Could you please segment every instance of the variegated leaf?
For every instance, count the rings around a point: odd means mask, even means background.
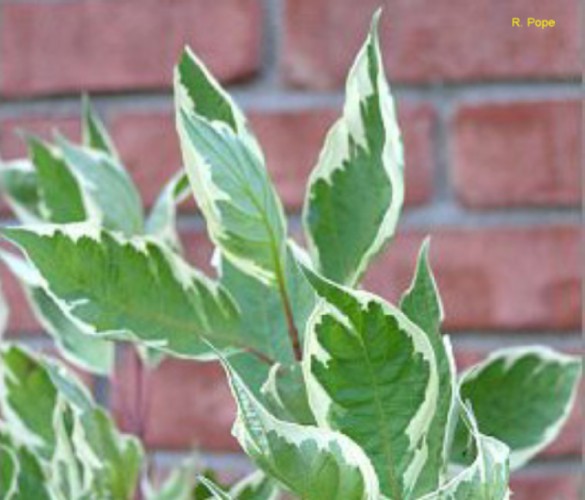
[[[311,254],[318,270],[326,277],[342,284],[356,285],[370,262],[394,233],[403,201],[403,150],[393,102],[384,72],[377,33],[379,12],[374,18],[369,36],[351,68],[346,85],[346,99],[342,117],[336,122],[328,134],[316,167],[311,175],[305,201],[303,219]]]
[[[472,463],[435,491],[424,496],[419,500],[508,500],[511,494],[508,487],[509,477],[509,449],[506,445],[494,438],[486,436],[480,433],[472,413],[468,408],[461,404],[461,411],[463,423],[468,430],[471,437],[474,450]]]
[[[66,314],[49,294],[43,290],[41,280],[39,280],[35,269],[23,259],[15,255],[0,251],[0,258],[20,281],[32,310],[35,316],[46,332],[50,334],[65,357],[71,362],[90,372],[105,375],[112,372],[114,361],[114,344],[109,341],[97,338],[84,333],[77,323]]]
[[[273,480],[268,477],[261,471],[255,471],[255,472],[245,477],[236,483],[230,490],[230,495],[237,500],[276,500],[278,497],[278,489]]]
[[[85,203],[89,217],[100,222],[105,228],[122,231],[127,236],[143,233],[143,223],[142,204],[139,193],[131,178],[120,163],[111,155],[102,151],[73,144],[60,135],[58,142],[63,157],[83,192],[85,199]]]
[[[0,426],[0,448],[4,447],[10,449],[17,464],[16,489],[11,496],[5,497],[2,496],[10,487],[4,478],[5,468],[9,466],[0,455],[0,498],[9,498],[12,500],[52,500],[49,495],[47,488],[45,475],[37,457],[29,450],[21,444],[15,442]]]
[[[42,219],[41,196],[39,185],[38,174],[30,161],[25,159],[6,162],[0,162],[0,191],[7,203],[18,219],[25,223],[34,223],[38,222]]]
[[[82,191],[75,177],[70,170],[61,152],[56,148],[33,137],[28,138],[29,155],[36,171],[40,198],[39,208],[42,220],[57,223],[79,222],[87,218],[87,208]]]
[[[581,371],[581,362],[578,358],[558,353],[546,347],[520,347],[504,349],[495,352],[484,361],[473,367],[462,376],[460,386],[461,397],[472,406],[480,431],[507,444],[511,450],[510,460],[512,469],[522,466],[555,439],[566,421],[575,402]],[[459,422],[451,458],[458,463],[466,463],[465,446],[468,439],[465,425]]]
[[[12,436],[19,442],[33,450],[45,459],[49,459],[53,452],[55,444],[55,436],[53,428],[53,413],[57,398],[57,392],[48,374],[42,365],[29,353],[23,349],[8,345],[0,348],[0,406],[1,412],[11,431]]]
[[[47,225],[4,229],[3,234],[22,249],[31,263],[44,278],[45,288],[69,317],[76,318],[85,333],[133,341],[138,340],[148,346],[186,357],[199,357],[210,353],[204,338],[221,347],[232,344],[237,346],[239,341],[234,329],[237,312],[229,295],[220,287],[199,273],[168,248],[148,238],[136,237],[129,239],[87,223],[56,226]]]
[[[157,199],[146,221],[145,232],[165,242],[172,248],[181,252],[181,245],[176,226],[176,221],[177,205],[183,201],[191,192],[188,179],[184,171],[180,171],[172,177],[170,181],[166,184]]]
[[[372,462],[378,476],[382,493],[394,499],[410,497],[429,456],[429,433],[439,405],[439,376],[436,355],[427,335],[398,309],[374,295],[345,288],[306,270],[306,274],[317,292],[325,301],[316,309],[308,323],[303,361],[310,404],[318,425],[342,432],[362,447]]]
[[[287,365],[294,362],[294,351],[290,336],[289,326],[280,293],[275,287],[269,286],[252,276],[245,273],[225,259],[220,258],[219,265],[220,282],[228,291],[238,305],[241,312],[239,318],[238,330],[244,342],[267,356],[271,361]],[[285,280],[288,285],[288,296],[291,306],[291,310],[296,329],[301,335],[315,302],[314,292],[297,265],[297,260],[303,259],[301,251],[290,241],[286,256]]]
[[[232,391],[238,406],[238,416],[232,431],[250,458],[267,474],[296,495],[306,500],[321,500],[325,498],[333,500],[355,500],[377,499],[379,494],[378,483],[373,467],[360,447],[347,437],[340,433],[312,426],[305,426],[280,420],[271,415],[246,386],[238,375],[224,362]]]
[[[187,49],[175,71],[175,94],[176,118],[184,164],[199,206],[205,217],[210,238],[233,264],[246,273],[257,277],[268,284],[283,280],[285,255],[286,221],[281,203],[271,183],[264,165],[264,160],[256,142],[248,130],[245,119],[239,109],[197,58]]]
[[[442,304],[434,277],[429,262],[428,254],[429,248],[429,240],[425,239],[418,257],[415,275],[409,288],[402,297],[400,304],[401,309],[411,321],[415,323],[426,334],[433,349],[437,360],[439,379],[439,395],[436,413],[431,424],[427,438],[428,454],[425,465],[417,482],[414,492],[416,498],[436,489],[446,469],[448,463],[450,440],[449,429],[454,407],[456,390],[456,370],[451,347],[448,337],[441,337],[440,327],[444,316]]]
[[[20,468],[16,454],[12,448],[0,443],[0,500],[13,500],[17,494],[18,488],[18,479],[20,472]]]
[[[103,123],[93,108],[87,95],[84,95],[82,99],[82,136],[83,144],[91,148],[105,152],[115,158],[119,158],[118,154],[112,140],[107,131]]]

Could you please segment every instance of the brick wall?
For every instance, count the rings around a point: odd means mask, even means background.
[[[171,70],[181,46],[187,42],[203,57],[244,107],[266,151],[270,172],[296,224],[306,180],[326,131],[341,108],[343,79],[376,6],[385,4],[382,38],[389,75],[399,102],[407,158],[407,207],[397,240],[367,276],[367,287],[392,299],[404,288],[413,270],[415,253],[424,234],[432,234],[432,260],[446,304],[446,330],[452,334],[462,368],[494,347],[539,342],[572,352],[580,349],[579,211],[580,185],[578,170],[580,123],[578,0],[304,0],[4,0],[0,6],[0,152],[5,159],[22,155],[23,146],[13,130],[22,128],[46,135],[55,127],[75,138],[79,135],[79,93],[91,92],[147,202],[151,204],[162,183],[180,164],[177,140],[172,123]],[[247,466],[229,432],[235,409],[218,366],[168,361],[147,380],[150,395],[146,440],[162,467],[197,445],[208,462],[232,474]],[[521,500],[577,499],[579,495],[580,417],[577,409],[559,441],[514,479],[515,498]],[[37,346],[47,345],[12,279],[1,273],[13,311],[9,334]],[[207,269],[210,249],[193,203],[183,206],[181,225],[190,259]],[[134,389],[128,363],[122,363],[114,383],[98,381],[99,396],[114,408],[122,421]],[[512,16],[554,18],[557,26],[548,30],[511,28]]]

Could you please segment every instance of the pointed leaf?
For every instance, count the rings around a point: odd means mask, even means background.
[[[63,311],[48,293],[44,291],[33,267],[23,259],[15,255],[0,251],[0,258],[20,281],[33,313],[46,332],[50,334],[66,359],[86,370],[93,373],[106,375],[112,372],[114,361],[114,343],[91,336],[83,332],[76,322]]]
[[[67,165],[75,176],[86,197],[86,203],[90,215],[100,221],[107,228],[121,231],[128,236],[141,233],[143,228],[142,203],[137,189],[129,175],[114,157],[101,151],[75,145],[64,138],[59,136],[58,142]]]
[[[408,498],[425,466],[429,451],[427,439],[439,402],[439,380],[436,356],[426,334],[395,307],[368,293],[344,288],[305,269],[307,276],[317,292],[326,302],[316,309],[307,326],[304,360],[305,376],[310,404],[318,424],[341,432],[349,437],[364,449],[376,469],[383,494],[393,498]]]
[[[203,476],[199,476],[199,482],[206,487],[212,498],[216,500],[234,500],[234,498],[211,479],[207,477]]]
[[[233,432],[245,451],[267,475],[277,480],[293,493],[306,500],[324,499],[345,500],[378,498],[378,482],[371,464],[359,446],[342,434],[312,426],[304,426],[276,419],[261,404],[234,371],[224,361],[224,366],[229,377],[231,388],[238,406],[238,417],[234,426]]]
[[[158,197],[146,222],[145,230],[147,234],[152,235],[168,244],[172,248],[180,252],[181,246],[176,226],[176,221],[177,205],[183,201],[191,192],[188,178],[184,172],[180,171],[167,183]]]
[[[28,139],[29,154],[37,172],[38,187],[40,195],[40,210],[43,220],[58,223],[62,223],[82,221],[86,218],[86,209],[81,189],[76,179],[70,171],[59,150],[32,137]]]
[[[55,438],[52,419],[57,397],[57,393],[53,384],[45,369],[33,356],[22,349],[12,346],[3,346],[0,351],[0,406],[2,414],[9,426],[14,437],[21,443],[37,451],[39,455],[47,459],[51,456],[54,448]]]
[[[45,279],[50,295],[57,299],[60,307],[71,317],[77,318],[87,334],[101,334],[128,340],[139,340],[149,346],[184,356],[196,357],[210,353],[208,344],[203,341],[204,337],[221,347],[232,342],[237,345],[238,339],[233,333],[233,326],[237,313],[230,298],[224,290],[197,272],[177,255],[153,240],[139,237],[125,239],[121,235],[97,228],[88,223],[74,225],[21,227],[3,230],[4,235],[22,248],[29,260]]]
[[[464,469],[453,478],[437,490],[421,498],[420,500],[508,500],[511,494],[508,487],[509,475],[509,448],[498,440],[484,435],[478,431],[476,423],[470,410],[461,404],[462,414],[462,419],[472,438],[476,456],[470,466]]]
[[[417,263],[416,272],[411,285],[401,299],[400,307],[409,319],[419,326],[426,335],[434,351],[438,366],[439,378],[439,396],[437,410],[432,422],[427,439],[428,449],[428,456],[414,491],[415,497],[420,496],[436,489],[448,463],[450,441],[451,437],[448,433],[450,417],[453,411],[456,388],[456,371],[451,347],[448,337],[441,338],[440,326],[443,319],[443,308],[435,280],[428,260],[429,240],[426,239],[421,248]]]
[[[10,162],[0,163],[0,189],[9,206],[19,220],[26,223],[38,222],[41,218],[41,194],[39,188],[39,184],[38,175],[31,162],[27,160],[15,160]]]
[[[259,148],[247,129],[245,119],[235,105],[191,52],[186,50],[176,70],[175,89],[176,119],[185,168],[197,201],[206,219],[208,231],[211,239],[231,262],[246,273],[256,276],[266,283],[273,283],[282,278],[285,254],[286,223],[282,206],[270,181]]]
[[[513,469],[523,465],[554,440],[567,419],[575,401],[581,372],[581,362],[578,358],[558,353],[549,348],[539,347],[507,348],[496,352],[483,362],[473,367],[462,376],[460,390],[462,399],[472,405],[481,433],[494,437],[508,445],[511,450],[510,462]],[[457,430],[451,459],[459,463],[466,463],[464,452],[467,433],[464,426],[460,421]]]
[[[354,285],[358,282],[370,262],[394,233],[403,200],[403,151],[393,102],[383,69],[377,33],[378,13],[374,18],[371,31],[350,72],[346,86],[346,100],[342,116],[329,133],[315,169],[311,175],[305,201],[303,220],[312,256],[318,270],[326,277],[340,283]]]
[[[119,157],[112,140],[107,131],[103,123],[96,113],[92,106],[88,96],[84,95],[82,99],[82,134],[83,144],[91,148],[107,153],[115,158]]]
[[[307,392],[301,366],[297,363],[287,366],[283,366],[279,364],[273,365],[266,381],[262,388],[262,392],[267,408],[273,415],[282,420],[307,425],[315,424],[315,420],[309,405]]]
[[[260,351],[273,361],[287,365],[294,362],[294,353],[289,335],[289,331],[280,293],[275,287],[266,285],[256,278],[243,272],[225,259],[220,259],[219,270],[221,284],[226,288],[240,308],[238,331],[246,344]],[[285,280],[288,285],[288,295],[296,328],[300,332],[304,332],[306,321],[312,310],[315,302],[314,292],[297,265],[297,259],[302,258],[300,251],[289,242],[286,258]]]
[[[16,454],[13,449],[5,445],[0,445],[0,500],[11,500],[15,498],[18,488],[18,478],[20,471],[20,469]]]
[[[261,471],[257,471],[245,477],[233,486],[229,492],[232,497],[237,500],[276,500],[278,497],[278,490],[274,482]]]

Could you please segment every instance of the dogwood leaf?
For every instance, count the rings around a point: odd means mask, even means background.
[[[510,460],[512,469],[522,466],[554,440],[567,419],[576,397],[581,370],[581,362],[578,358],[558,353],[548,348],[540,347],[505,348],[493,353],[483,362],[473,367],[462,376],[460,389],[461,397],[473,407],[479,429],[483,434],[492,436],[508,445],[511,450]],[[465,425],[459,421],[451,458],[457,463],[466,463],[465,444],[468,439]]]
[[[44,278],[48,290],[68,316],[76,318],[88,334],[101,334],[109,337],[134,341],[138,339],[148,346],[188,357],[199,357],[210,352],[204,337],[221,347],[232,341],[237,344],[239,339],[233,333],[234,318],[237,314],[231,299],[225,291],[189,266],[178,255],[151,239],[138,237],[127,239],[118,234],[97,228],[89,223],[55,226],[48,225],[3,229],[4,235],[22,248],[31,263]]]
[[[403,201],[403,150],[393,102],[383,69],[377,32],[378,14],[374,18],[371,30],[350,71],[346,86],[346,99],[342,117],[335,124],[328,134],[316,167],[310,177],[304,208],[303,220],[311,254],[318,270],[326,277],[342,284],[356,285],[370,262],[394,233]]]
[[[228,363],[224,361],[224,366],[229,377],[230,385],[238,407],[238,415],[233,432],[245,451],[264,472],[301,498],[308,500],[327,498],[343,500],[379,498],[378,482],[373,467],[364,453],[352,440],[342,434],[312,426],[305,426],[280,420],[271,415],[252,393]]]
[[[423,243],[418,257],[415,275],[409,288],[402,297],[400,304],[401,309],[426,335],[434,351],[437,361],[439,376],[439,395],[437,409],[431,425],[427,439],[428,455],[425,465],[415,487],[415,496],[420,496],[436,489],[448,462],[450,440],[449,429],[450,416],[453,412],[456,389],[456,370],[451,347],[448,337],[441,337],[440,327],[444,316],[443,308],[437,287],[428,259],[429,243],[428,239]]]
[[[93,108],[88,96],[84,95],[82,99],[82,136],[83,144],[91,148],[107,153],[115,158],[119,158],[118,154],[112,140],[107,131],[103,123]]]
[[[39,188],[38,174],[30,161],[25,159],[6,162],[0,162],[0,189],[5,199],[13,212],[22,222],[29,223],[37,222],[41,220],[41,194]]]
[[[275,283],[284,273],[286,223],[282,206],[269,179],[261,152],[249,131],[242,113],[200,62],[190,51],[186,50],[175,72],[175,92],[176,118],[184,164],[199,206],[205,217],[210,238],[233,264],[248,274],[254,275],[266,283]]]
[[[102,151],[73,144],[63,137],[58,137],[58,143],[64,158],[85,194],[88,213],[107,228],[121,231],[128,236],[141,233],[143,229],[143,223],[142,204],[139,193],[131,178],[120,163],[112,156]]]
[[[304,360],[305,377],[311,408],[319,425],[342,432],[363,448],[377,472],[382,492],[392,498],[409,498],[424,467],[437,465],[427,463],[429,432],[439,404],[439,379],[436,355],[427,335],[399,310],[376,296],[364,292],[347,289],[306,270],[306,274],[318,295],[326,301],[314,311],[307,327]]]

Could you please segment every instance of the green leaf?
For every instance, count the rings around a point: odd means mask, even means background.
[[[17,490],[11,498],[11,500],[49,500],[50,498],[47,490],[45,477],[39,461],[34,454],[20,444],[16,443],[14,440],[0,424],[0,447],[4,447],[10,449],[16,461],[18,472],[16,479],[17,483],[16,486]],[[0,498],[8,483],[7,484],[1,475],[5,472],[4,467],[9,467],[4,460],[0,456]]]
[[[231,488],[229,493],[235,500],[276,500],[278,497],[278,490],[274,482],[261,471],[256,471],[238,482]]]
[[[15,160],[10,162],[0,163],[0,188],[3,195],[14,214],[23,222],[28,223],[34,223],[41,220],[41,195],[39,187],[38,175],[31,162],[27,160]]]
[[[107,153],[115,158],[119,158],[118,154],[112,140],[107,131],[103,123],[98,116],[92,106],[88,95],[82,96],[82,139],[85,146]]]
[[[195,486],[195,474],[193,464],[186,463],[171,471],[171,472],[156,492],[147,482],[147,486],[150,488],[146,493],[146,500],[192,500],[198,497],[193,493]]]
[[[419,326],[426,335],[434,351],[438,366],[439,378],[439,392],[438,407],[432,422],[427,439],[428,449],[428,456],[414,491],[415,497],[421,496],[436,489],[448,463],[450,440],[449,430],[450,426],[450,418],[453,412],[456,389],[456,370],[451,347],[448,337],[442,338],[440,328],[444,316],[443,308],[437,287],[428,259],[429,243],[428,237],[423,243],[418,258],[416,272],[411,285],[401,299],[400,308],[412,322]]]
[[[23,259],[15,255],[0,251],[0,258],[20,281],[30,306],[35,316],[46,332],[50,334],[66,359],[78,366],[90,372],[103,375],[111,373],[114,362],[114,346],[112,342],[91,336],[83,332],[81,327],[74,320],[68,316],[42,287],[41,282],[36,275],[36,270]]]
[[[286,222],[282,206],[271,183],[264,165],[264,160],[256,142],[249,132],[243,115],[202,65],[191,52],[186,51],[177,67],[175,77],[175,97],[177,128],[179,135],[184,164],[199,206],[205,217],[210,238],[234,265],[264,282],[270,284],[283,279],[285,252]]]
[[[14,498],[17,492],[18,487],[19,465],[15,452],[9,447],[4,445],[0,445],[0,500],[10,500]]]
[[[473,367],[462,376],[460,388],[461,398],[472,406],[481,432],[507,444],[511,450],[510,462],[513,469],[522,466],[554,440],[567,419],[575,401],[581,372],[581,362],[578,358],[558,353],[546,347],[523,347],[504,349],[493,353],[483,362]],[[468,439],[464,425],[460,422],[457,429],[451,459],[458,463],[466,463],[465,444]]]
[[[205,486],[213,499],[220,500],[234,500],[234,498],[222,488],[211,479],[207,477],[203,476],[198,477],[200,483]]]
[[[426,334],[395,307],[371,294],[342,287],[305,269],[306,274],[318,295],[325,300],[315,311],[307,327],[303,364],[310,404],[318,424],[343,433],[364,449],[377,472],[382,492],[393,499],[409,498],[424,467],[429,453],[428,439],[431,425],[437,411],[440,397],[437,358]]]
[[[87,468],[92,470],[94,478],[92,485],[92,491],[96,492],[100,498],[113,498],[128,499],[132,498],[138,481],[142,465],[143,453],[140,443],[134,436],[119,434],[112,421],[102,409],[96,407],[81,413],[78,418],[78,424],[75,429],[73,440],[78,454]]]
[[[511,494],[508,487],[509,475],[509,450],[507,446],[496,439],[481,434],[470,410],[461,404],[462,419],[472,438],[474,447],[474,458],[470,466],[464,469],[449,481],[442,485],[439,489],[419,499],[423,500],[508,500]]]
[[[238,415],[233,432],[248,456],[268,475],[298,496],[306,500],[322,499],[343,500],[378,498],[378,482],[371,464],[361,449],[347,437],[339,433],[311,426],[304,426],[280,420],[271,415],[254,396],[234,370],[224,360],[224,365],[230,381],[230,385],[238,406]]]
[[[268,409],[274,416],[282,420],[307,425],[315,424],[315,420],[309,405],[306,387],[300,363],[296,363],[288,366],[283,366],[279,364],[273,365],[269,373],[266,381],[262,388],[262,392],[263,398]]]
[[[145,230],[147,234],[152,235],[168,244],[172,248],[181,253],[181,245],[176,226],[176,219],[177,205],[183,201],[191,193],[190,188],[189,181],[183,170],[174,175],[171,179],[165,186],[158,197],[146,222]]]
[[[238,304],[240,311],[238,330],[243,342],[264,354],[274,362],[288,365],[294,362],[294,354],[281,296],[278,290],[243,272],[225,259],[220,259],[219,267],[220,281]],[[294,322],[298,332],[304,332],[305,325],[315,303],[314,292],[297,265],[297,259],[302,258],[299,250],[290,241],[286,257],[285,279],[288,285],[288,295],[291,305]]]
[[[182,356],[199,357],[209,354],[209,347],[204,338],[220,347],[238,343],[238,337],[232,332],[237,313],[230,297],[223,289],[200,274],[172,251],[149,238],[137,237],[129,239],[87,223],[72,225],[22,227],[2,230],[4,235],[22,248],[28,259],[43,277],[52,296],[57,299],[61,308],[87,326],[86,333],[134,341],[138,340],[148,346]]]
[[[52,419],[57,397],[57,393],[51,379],[42,365],[30,354],[21,348],[13,346],[1,346],[0,351],[0,408],[13,436],[21,443],[34,450],[47,460],[52,454],[54,448],[55,438]]]
[[[319,272],[329,279],[343,284],[354,285],[359,282],[368,265],[394,233],[403,201],[403,150],[393,102],[383,69],[377,33],[378,13],[374,17],[370,33],[349,74],[346,86],[346,100],[342,116],[329,132],[315,169],[311,175],[305,201],[303,220],[311,255]]]
[[[70,171],[60,151],[31,136],[28,140],[29,154],[37,172],[38,186],[40,197],[40,211],[43,220],[58,223],[76,222],[86,219],[86,209],[82,192],[76,179]]]
[[[129,175],[115,158],[108,154],[98,150],[75,145],[63,137],[59,137],[58,142],[64,158],[84,193],[89,214],[109,229],[119,230],[128,236],[141,233],[143,229],[142,203],[137,189]]]

